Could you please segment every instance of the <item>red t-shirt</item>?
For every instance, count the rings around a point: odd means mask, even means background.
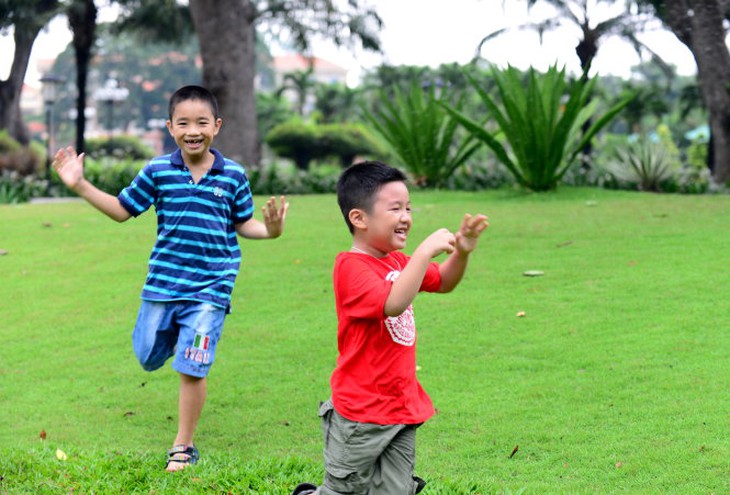
[[[432,402],[416,378],[416,329],[411,305],[398,317],[385,317],[384,306],[393,283],[410,258],[397,250],[384,258],[376,258],[366,254],[347,252],[340,253],[336,258],[333,277],[336,309],[338,320],[338,346],[339,354],[336,367],[331,378],[332,399],[334,407],[339,414],[352,421],[380,424],[421,424],[434,414]],[[436,292],[441,284],[439,264],[431,262],[419,291]]]

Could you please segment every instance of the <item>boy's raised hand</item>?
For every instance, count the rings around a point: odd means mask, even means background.
[[[276,199],[272,197],[267,200],[266,205],[262,207],[265,227],[271,239],[278,237],[283,233],[286,215],[289,205],[285,200],[285,196],[280,196],[280,206],[277,207]]]
[[[488,217],[482,214],[478,214],[473,216],[469,214],[465,214],[458,232],[455,234],[456,240],[456,250],[461,253],[466,254],[471,253],[476,247],[479,236],[488,226]]]
[[[421,243],[417,249],[424,249],[430,254],[429,258],[433,258],[444,252],[448,254],[452,253],[455,250],[455,235],[445,228],[441,228],[430,235]]]
[[[52,165],[59,175],[61,179],[69,188],[73,190],[79,185],[83,178],[83,163],[84,153],[78,155],[72,146],[59,149],[54,158]]]

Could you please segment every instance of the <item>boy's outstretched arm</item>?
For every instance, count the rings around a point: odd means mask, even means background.
[[[444,252],[451,253],[455,250],[456,236],[444,228],[438,230],[425,239],[414,251],[407,265],[393,283],[384,307],[385,316],[398,316],[405,311],[417,295],[431,259]]]
[[[248,239],[272,239],[281,236],[284,230],[286,215],[289,205],[286,201],[284,196],[280,196],[280,205],[278,208],[274,197],[269,198],[262,210],[264,218],[264,223],[252,218],[245,222],[236,224],[236,230],[239,235]]]
[[[476,247],[478,239],[481,234],[488,226],[488,218],[484,215],[479,214],[473,216],[467,213],[463,219],[459,230],[455,235],[456,240],[454,251],[445,262],[440,265],[440,272],[442,280],[438,293],[446,293],[452,291],[458,284],[461,280],[465,271],[467,264],[469,255]]]
[[[84,153],[78,155],[71,146],[58,150],[52,164],[62,181],[73,191],[97,209],[117,222],[123,222],[130,218],[131,214],[124,208],[116,197],[97,188],[85,179],[83,173],[83,165]]]

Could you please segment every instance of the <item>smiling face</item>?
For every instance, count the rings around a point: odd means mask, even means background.
[[[386,256],[391,251],[403,249],[406,243],[407,236],[412,224],[410,199],[406,183],[399,181],[385,183],[379,190],[371,207],[368,211],[360,210],[351,210],[351,220],[355,228],[355,234],[354,243],[356,247],[376,257]]]
[[[190,165],[198,164],[208,159],[209,151],[214,138],[218,134],[222,122],[220,118],[215,118],[213,111],[208,103],[199,99],[189,99],[180,102],[175,106],[173,115],[167,122],[167,128],[181,150],[186,163]]]

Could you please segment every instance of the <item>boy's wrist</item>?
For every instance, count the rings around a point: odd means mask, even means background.
[[[83,196],[83,193],[88,183],[84,177],[82,177],[72,186],[70,186],[70,189],[80,196]]]
[[[468,258],[472,251],[473,250],[467,250],[460,248],[457,246],[455,249],[453,254],[460,257],[465,259]]]

